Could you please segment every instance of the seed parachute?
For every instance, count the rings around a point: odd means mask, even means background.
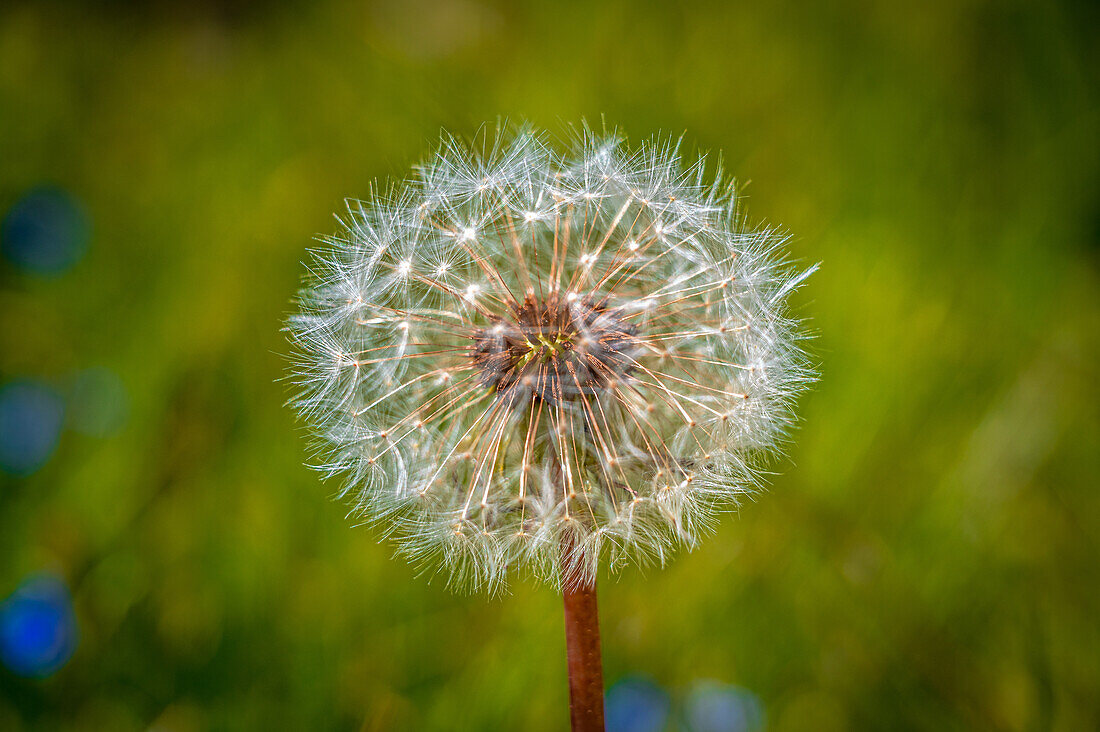
[[[409,180],[350,204],[338,235],[324,239],[288,327],[294,348],[295,405],[318,441],[317,467],[339,477],[356,516],[389,529],[403,554],[444,568],[456,587],[499,589],[513,567],[555,583],[592,580],[601,565],[616,569],[632,561],[664,561],[677,546],[694,546],[718,513],[758,486],[761,470],[792,424],[792,403],[810,379],[799,323],[787,313],[786,298],[812,270],[794,270],[779,251],[785,238],[772,230],[746,228],[738,210],[735,188],[716,170],[708,177],[702,160],[684,168],[677,143],[655,140],[631,150],[617,133],[597,134],[583,126],[569,152],[560,155],[543,134],[525,127],[485,131],[469,143],[445,136],[436,154]]]

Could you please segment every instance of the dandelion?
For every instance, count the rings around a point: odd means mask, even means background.
[[[408,558],[441,568],[454,586],[500,590],[513,568],[546,580],[565,593],[575,725],[579,706],[602,707],[594,586],[597,569],[666,561],[677,547],[694,547],[719,513],[756,488],[766,458],[777,450],[793,421],[792,402],[810,379],[797,322],[786,311],[786,298],[811,271],[794,271],[779,252],[785,238],[772,230],[746,228],[733,186],[700,162],[684,167],[677,142],[655,140],[631,150],[617,133],[597,135],[584,126],[569,152],[560,155],[542,133],[523,127],[484,133],[470,143],[445,136],[436,154],[409,180],[350,203],[338,235],[325,239],[288,330],[295,348],[296,406],[318,440],[318,468],[339,477],[355,516],[383,527]]]

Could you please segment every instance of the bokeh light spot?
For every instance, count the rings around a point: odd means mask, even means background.
[[[77,645],[78,631],[70,593],[64,582],[50,575],[39,575],[27,579],[6,599],[0,604],[0,662],[15,674],[26,677],[44,678],[58,671],[71,657]]]
[[[710,680],[702,680],[694,684],[685,702],[684,713],[688,729],[692,732],[759,732],[764,729],[765,717],[763,704],[757,696],[747,689]]]
[[[646,677],[629,676],[620,680],[610,687],[606,693],[605,710],[607,732],[660,732],[666,728],[670,710],[670,701],[667,693]]]
[[[71,268],[83,255],[87,245],[89,230],[87,218],[77,201],[68,192],[50,187],[32,189],[14,204],[0,223],[0,248],[7,259],[20,268],[39,274],[59,274]]]
[[[58,443],[64,415],[64,404],[59,394],[47,385],[29,380],[16,380],[0,388],[0,470],[15,475],[27,475],[35,471],[48,461]]]
[[[126,388],[119,376],[109,368],[95,367],[84,370],[77,374],[70,389],[67,410],[68,424],[75,430],[84,434],[99,437],[106,437],[117,431],[124,423],[128,414],[128,396]]]

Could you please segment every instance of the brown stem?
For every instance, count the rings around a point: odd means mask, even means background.
[[[570,691],[570,711],[572,732],[604,732],[604,694],[599,632],[596,585],[594,581],[589,585],[563,577],[563,592],[568,674]]]

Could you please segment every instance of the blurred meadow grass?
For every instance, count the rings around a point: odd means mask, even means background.
[[[824,265],[798,296],[799,312],[811,321],[822,381],[802,403],[803,424],[769,491],[723,522],[714,537],[663,570],[629,571],[600,585],[607,679],[645,677],[672,699],[667,729],[691,729],[681,707],[700,679],[738,685],[760,700],[768,730],[911,729],[1085,730],[1100,727],[1100,458],[1100,119],[1095,6],[1036,2],[828,3],[527,3],[421,0],[405,3],[12,2],[0,9],[0,217],[42,185],[66,192],[88,221],[87,251],[67,272],[42,274],[0,261],[0,382],[33,379],[65,398],[88,368],[114,375],[124,392],[99,400],[126,420],[92,435],[67,423],[46,463],[31,474],[0,474],[0,599],[43,571],[69,587],[80,637],[72,659],[44,680],[0,668],[0,729],[549,729],[565,727],[567,695],[559,596],[521,580],[502,598],[456,596],[399,560],[375,531],[350,527],[333,491],[304,466],[305,447],[286,400],[282,332],[313,236],[331,232],[345,196],[365,196],[373,180],[404,175],[444,128],[466,135],[501,114],[557,131],[582,118],[619,125],[634,139],[681,130],[692,150],[716,151],[744,184],[749,219],[783,224],[795,257]]]

